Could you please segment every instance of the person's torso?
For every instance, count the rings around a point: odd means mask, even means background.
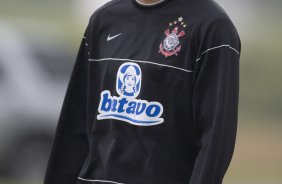
[[[192,170],[197,151],[193,121],[192,101],[193,97],[193,66],[197,56],[198,49],[196,44],[197,38],[192,36],[195,22],[194,11],[186,4],[181,1],[170,1],[152,8],[139,7],[131,0],[113,2],[99,11],[90,27],[90,36],[88,40],[89,55],[88,70],[88,104],[87,109],[88,135],[90,151],[80,173],[79,184],[112,182],[128,184],[181,184],[188,183]]]

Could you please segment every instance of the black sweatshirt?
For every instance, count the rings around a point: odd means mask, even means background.
[[[211,0],[167,0],[151,6],[142,5],[134,0],[113,0],[96,11],[91,17],[85,32],[64,100],[46,173],[44,184],[202,184],[221,184],[233,154],[236,135],[238,108],[240,40],[234,25],[221,7]]]

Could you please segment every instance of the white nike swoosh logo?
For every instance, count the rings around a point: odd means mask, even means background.
[[[108,41],[110,41],[123,34],[121,33],[119,34],[118,34],[114,36],[110,36],[110,34],[108,35],[107,40]]]

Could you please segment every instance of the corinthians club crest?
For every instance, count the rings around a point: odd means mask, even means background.
[[[159,48],[160,50],[158,51],[166,57],[166,58],[171,56],[176,55],[177,56],[180,51],[182,47],[180,43],[180,39],[186,35],[184,27],[185,28],[188,26],[184,23],[183,18],[184,17],[179,17],[177,21],[172,21],[174,22],[169,23],[169,27],[165,32],[166,37],[165,38],[160,44]]]

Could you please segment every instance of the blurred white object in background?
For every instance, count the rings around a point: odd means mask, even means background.
[[[33,48],[26,42],[25,37],[20,31],[11,25],[0,20],[0,112],[0,175],[4,177],[10,177],[28,181],[37,180],[42,179],[51,143],[63,100],[65,89],[65,84],[49,75],[42,63],[42,57],[40,60],[37,56],[39,47]],[[43,52],[49,52],[45,48]]]

